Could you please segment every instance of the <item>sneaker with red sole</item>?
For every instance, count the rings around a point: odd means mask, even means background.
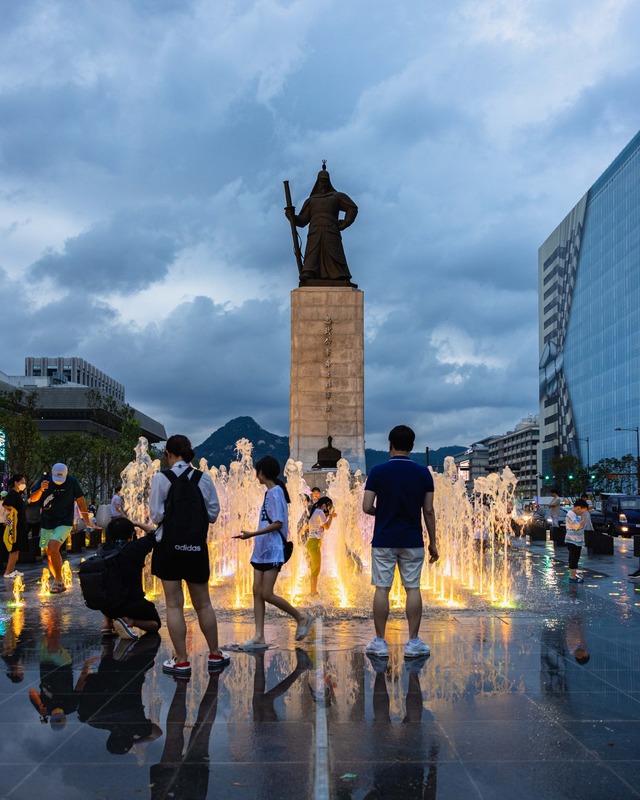
[[[179,662],[173,657],[163,663],[162,669],[163,673],[173,675],[178,677],[187,678],[191,676],[191,665],[189,661]]]
[[[223,669],[230,663],[230,658],[229,654],[223,651],[219,651],[218,653],[210,653],[208,659],[208,671],[213,672]]]

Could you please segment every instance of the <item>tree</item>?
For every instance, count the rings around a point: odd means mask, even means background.
[[[34,482],[38,475],[48,467],[46,455],[45,441],[39,432],[36,420],[39,414],[35,391],[27,392],[21,389],[16,389],[12,392],[0,392],[0,426],[6,433],[6,454],[5,473],[9,475],[16,473],[24,473],[29,483]]]

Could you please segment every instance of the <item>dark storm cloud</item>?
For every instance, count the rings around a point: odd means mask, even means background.
[[[163,279],[175,258],[178,247],[176,241],[163,230],[163,226],[149,214],[119,214],[107,223],[98,224],[74,238],[66,241],[62,252],[48,252],[30,267],[28,274],[30,280],[50,281],[61,287],[86,286],[93,292],[109,292],[115,294],[138,290]]]

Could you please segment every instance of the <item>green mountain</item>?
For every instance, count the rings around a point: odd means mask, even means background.
[[[289,456],[288,436],[281,437],[268,432],[259,426],[252,417],[244,416],[233,419],[210,435],[203,443],[195,447],[196,459],[205,458],[209,466],[218,467],[222,465],[228,467],[231,462],[237,460],[235,445],[240,438],[247,438],[253,445],[252,460],[256,462],[265,455],[273,455],[279,462],[282,469]]]
[[[250,417],[244,416],[233,419],[210,435],[203,443],[195,447],[196,459],[205,458],[210,466],[218,467],[224,465],[229,468],[229,464],[237,458],[235,443],[242,438],[248,439],[254,447],[252,456],[254,463],[265,455],[273,455],[283,468],[289,456],[288,436],[278,436],[263,429]],[[462,446],[449,446],[430,451],[430,465],[436,469],[441,469],[446,456],[456,455],[467,449]],[[388,451],[380,450],[366,449],[365,454],[367,471],[377,464],[386,462],[389,457]],[[420,464],[425,465],[425,453],[417,451],[412,454],[413,460]]]

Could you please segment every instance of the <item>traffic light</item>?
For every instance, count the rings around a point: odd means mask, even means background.
[[[596,475],[594,474],[590,474],[590,480],[593,481],[596,479]]]
[[[573,474],[568,474],[568,478],[569,480],[573,480],[574,476]]]
[[[544,477],[546,481],[549,481],[551,478],[551,476],[549,475],[545,475]]]

